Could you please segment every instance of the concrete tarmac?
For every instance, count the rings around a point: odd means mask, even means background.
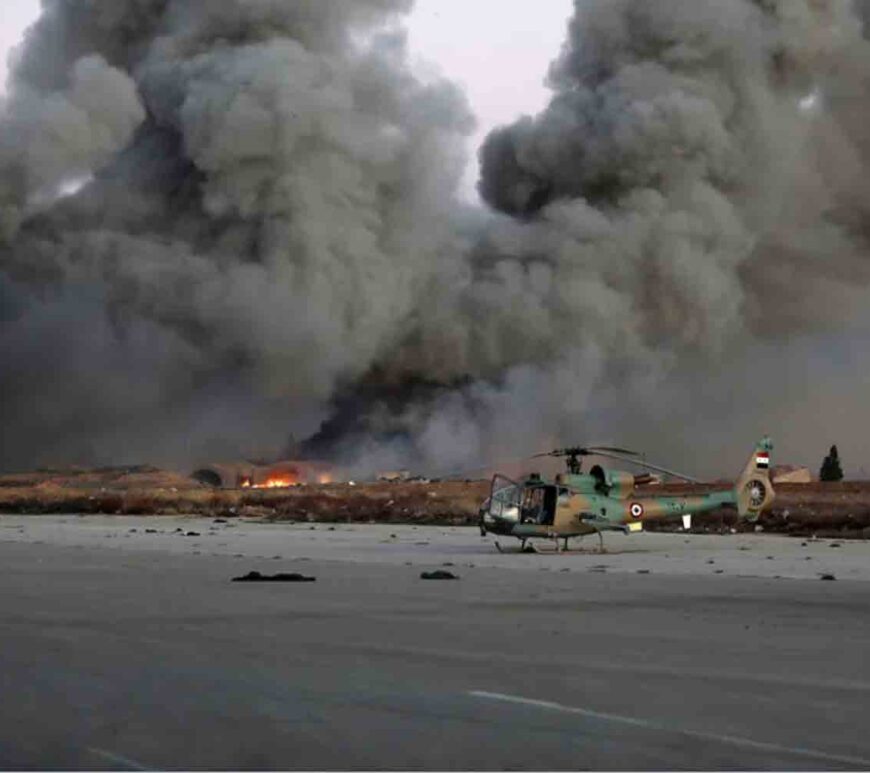
[[[499,554],[472,529],[294,526],[175,518],[0,517],[0,769],[867,769],[870,765],[866,712],[870,699],[870,546],[757,536],[703,537],[656,535],[608,538],[611,555],[511,556]],[[229,580],[250,570],[302,572],[318,579],[307,584],[238,584]],[[421,581],[420,571],[443,567],[461,576],[457,581]],[[829,571],[838,581],[819,581]]]

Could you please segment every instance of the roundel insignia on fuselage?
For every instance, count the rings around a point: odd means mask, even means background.
[[[630,513],[634,518],[638,518],[642,517],[644,513],[644,509],[642,504],[636,502],[631,504],[630,509]]]

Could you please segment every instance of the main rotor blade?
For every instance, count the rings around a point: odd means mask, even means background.
[[[700,483],[701,481],[697,479],[638,459],[627,459],[618,455],[604,451],[596,453],[596,455],[614,459],[632,464],[648,469],[653,470],[690,483]]]
[[[590,449],[577,447],[571,447],[573,448],[556,449],[546,452],[539,453],[528,458],[553,457],[555,458],[573,456],[587,456],[593,453]]]
[[[641,454],[632,450],[609,446],[597,446],[579,446],[557,449],[551,451],[539,453],[529,458],[552,457],[577,456],[584,456],[595,455],[598,451],[602,451],[621,454],[625,456],[641,456]]]
[[[622,454],[622,455],[635,456],[642,456],[639,452],[629,450],[616,447],[604,446],[589,446],[586,450],[592,453],[599,451],[603,451]]]

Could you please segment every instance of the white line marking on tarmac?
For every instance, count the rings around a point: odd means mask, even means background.
[[[109,751],[97,748],[88,747],[87,751],[108,761],[127,768],[138,771],[150,771],[152,768],[147,767],[131,759]]]
[[[717,742],[762,751],[814,758],[815,759],[855,766],[864,769],[870,768],[870,759],[834,754],[817,750],[799,747],[791,747],[734,736],[675,728],[642,719],[600,712],[589,709],[564,705],[559,703],[485,691],[470,691],[468,695],[477,698],[541,708],[546,710],[585,716],[590,718],[628,725],[654,731],[674,733],[703,740]]]

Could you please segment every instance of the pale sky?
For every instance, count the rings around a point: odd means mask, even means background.
[[[477,173],[476,151],[482,140],[493,127],[510,122],[524,113],[536,113],[546,104],[548,93],[543,84],[549,63],[557,54],[565,35],[566,24],[572,8],[572,0],[446,0],[417,0],[415,9],[408,21],[411,49],[417,66],[422,70],[427,64],[463,86],[478,120],[478,130],[469,148],[470,161],[463,187],[464,196],[473,200]],[[5,83],[7,73],[6,62],[9,49],[19,41],[23,32],[39,13],[39,0],[0,0],[3,10],[0,32],[0,85]]]
[[[508,123],[523,114],[535,114],[547,104],[549,93],[543,84],[549,65],[557,55],[566,35],[566,27],[573,5],[572,0],[419,0],[408,23],[411,48],[415,56],[433,65],[452,80],[462,85],[478,118],[478,129],[470,149],[471,158],[463,188],[468,198],[477,197],[474,192],[477,175],[476,150],[488,132],[496,126]]]
[[[2,7],[2,23],[0,23],[0,83],[5,84],[7,72],[6,60],[10,48],[19,41],[24,30],[37,17],[39,10],[39,0],[0,0]]]

